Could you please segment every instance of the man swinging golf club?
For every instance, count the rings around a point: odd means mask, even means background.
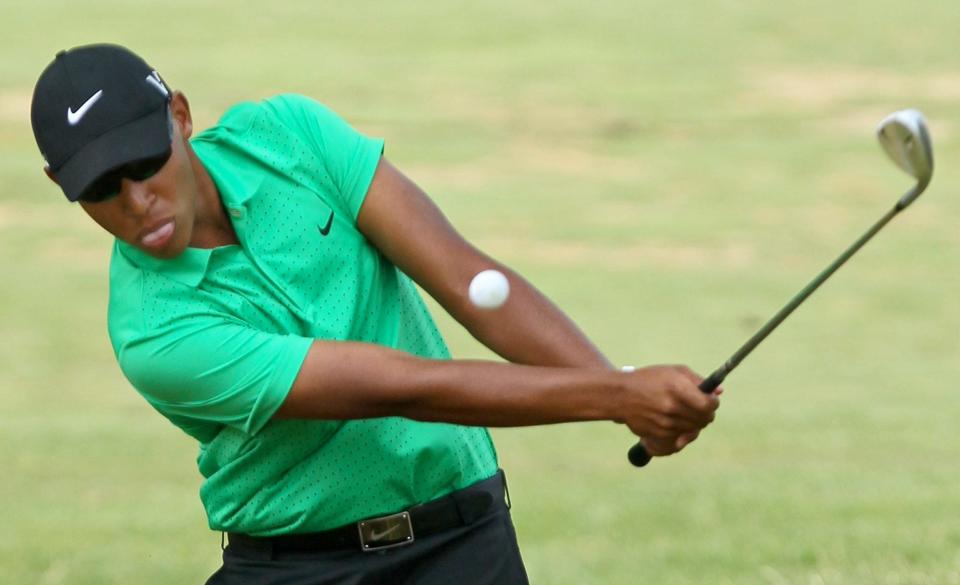
[[[517,274],[470,246],[450,225],[426,195],[383,157],[383,141],[362,136],[319,102],[286,94],[230,108],[213,128],[195,134],[188,101],[138,56],[115,45],[90,45],[59,53],[37,81],[30,116],[48,174],[90,217],[116,238],[110,268],[109,333],[121,370],[150,405],[200,444],[201,496],[211,528],[228,534],[223,565],[209,584],[442,583],[526,583],[505,496],[505,481],[486,427],[608,419],[626,424],[654,456],[682,450],[713,419],[718,397],[697,391],[701,378],[683,366],[653,366],[629,372],[616,371],[573,322]],[[413,282],[419,284],[480,341],[511,363],[452,360]],[[470,278],[486,269],[497,269],[509,278],[510,298],[495,310],[480,310],[466,300]]]

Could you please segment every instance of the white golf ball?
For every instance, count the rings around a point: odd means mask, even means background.
[[[509,295],[509,282],[504,274],[494,269],[489,269],[480,272],[473,278],[469,286],[469,299],[477,307],[483,309],[495,309],[503,305]]]

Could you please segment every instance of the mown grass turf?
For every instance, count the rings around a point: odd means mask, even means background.
[[[0,539],[0,582],[46,584],[199,583],[218,565],[219,535],[208,532],[196,493],[195,445],[149,409],[120,376],[106,338],[104,316],[109,240],[43,178],[27,118],[34,79],[59,48],[103,40],[125,43],[146,56],[191,101],[199,128],[208,125],[231,103],[286,91],[300,91],[326,102],[368,133],[386,136],[389,157],[430,192],[462,231],[483,248],[521,271],[566,309],[617,363],[685,362],[705,373],[720,363],[785,301],[893,204],[911,182],[883,157],[871,133],[888,111],[914,105],[927,113],[936,147],[937,171],[928,193],[886,229],[731,376],[717,423],[683,454],[637,472],[625,463],[630,436],[611,423],[494,432],[511,481],[515,520],[534,583],[919,585],[960,583],[959,403],[953,386],[960,373],[960,233],[957,229],[960,77],[955,66],[959,14],[953,1],[758,2],[428,2],[92,1],[43,1],[0,5],[0,335],[0,500],[7,504]],[[446,317],[438,317],[457,356],[489,356]]]

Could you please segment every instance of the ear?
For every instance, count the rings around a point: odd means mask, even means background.
[[[181,134],[185,139],[189,139],[192,135],[192,116],[187,98],[181,91],[177,90],[172,93],[170,107],[173,119]]]
[[[49,179],[59,186],[59,183],[57,179],[53,173],[48,166],[44,165],[44,170]]]

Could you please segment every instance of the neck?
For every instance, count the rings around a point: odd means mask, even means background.
[[[197,188],[196,211],[191,242],[191,246],[201,248],[211,248],[239,243],[233,226],[225,209],[218,188],[209,173],[194,152],[190,148],[189,153],[194,176],[197,182]]]

